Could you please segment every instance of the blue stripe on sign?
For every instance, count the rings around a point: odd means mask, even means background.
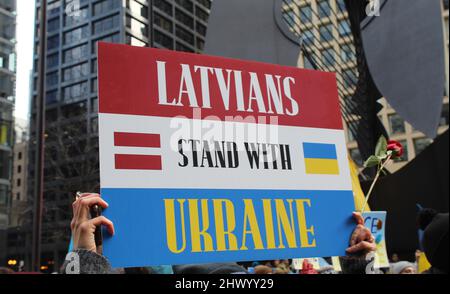
[[[312,143],[303,143],[304,155],[305,158],[331,159],[337,159],[336,147],[334,144]]]
[[[115,189],[101,188],[102,197],[109,203],[109,208],[105,209],[104,215],[114,223],[115,229],[115,234],[112,238],[105,231],[104,236],[104,254],[114,267],[132,267],[156,265],[265,260],[286,259],[300,257],[343,256],[348,245],[348,239],[355,226],[351,218],[351,214],[354,209],[353,191],[262,190],[180,189]],[[164,199],[200,199],[208,200],[209,234],[213,237],[214,248],[216,249],[216,235],[214,206],[211,201],[215,199],[228,199],[233,203],[236,225],[233,232],[238,239],[238,247],[242,246],[244,211],[244,199],[252,200],[263,243],[267,247],[265,221],[262,199],[281,199],[289,212],[287,201],[291,199],[309,199],[311,206],[305,206],[307,227],[314,226],[314,236],[316,243],[316,247],[304,248],[288,248],[287,241],[283,236],[284,249],[255,250],[252,234],[246,234],[248,250],[201,252],[192,252],[188,201],[184,201],[186,233],[186,247],[184,251],[176,254],[169,251],[167,244]],[[280,244],[275,205],[272,200],[272,218],[276,247]],[[182,242],[179,204],[177,201],[176,216],[178,241]],[[297,241],[300,242],[298,221],[295,206],[294,219]],[[203,208],[199,206],[199,215]],[[200,221],[200,227],[205,222]],[[311,240],[311,233],[307,234]]]

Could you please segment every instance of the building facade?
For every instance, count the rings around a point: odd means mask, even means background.
[[[12,148],[14,141],[13,137],[14,131],[14,121],[13,117],[15,89],[16,55],[15,50],[16,4],[16,0],[0,0],[0,227],[8,225],[8,212],[10,205],[10,201],[12,169]]]
[[[353,46],[353,40],[347,14],[343,0],[287,0],[284,8],[287,15],[286,20],[290,26],[299,28],[303,36],[303,42],[312,49],[312,56],[314,60],[318,60],[321,67],[337,72],[338,86],[340,90],[341,98],[344,102],[350,97],[355,89],[355,82],[357,78],[357,68],[356,57]],[[381,101],[383,108],[378,114],[390,138],[401,142],[405,148],[405,154],[386,168],[391,172],[395,172],[413,159],[433,141],[415,129],[401,118],[383,97]],[[438,133],[441,134],[447,130],[449,125],[449,107],[448,88],[449,81],[448,66],[449,46],[448,21],[449,15],[448,0],[443,0],[443,23],[445,34],[446,68],[446,89],[443,95],[443,108]],[[364,160],[360,155],[356,141],[349,129],[357,125],[358,120],[356,116],[348,122],[344,121],[344,125],[349,153],[358,166],[362,167]],[[312,67],[307,58],[301,54],[298,63],[299,67]]]
[[[140,46],[145,46],[197,53],[201,52],[204,45],[208,18],[211,5],[211,0],[78,0],[59,0],[55,1],[49,0],[47,18],[46,97],[46,145],[44,179],[44,214],[42,240],[42,263],[45,270],[51,271],[59,266],[67,253],[70,235],[71,204],[77,191],[87,191],[98,192],[99,184],[97,118],[98,107],[97,86],[97,42],[102,41]],[[35,103],[37,95],[37,74],[39,37],[36,29],[35,46],[34,86],[31,113],[28,196],[33,199],[35,155]],[[36,13],[36,27],[39,26],[39,13]],[[36,8],[39,12],[39,0]]]

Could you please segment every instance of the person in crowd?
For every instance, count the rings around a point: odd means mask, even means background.
[[[254,268],[254,274],[258,275],[262,275],[273,274],[273,269],[271,267],[264,265],[259,265]]]
[[[62,268],[63,273],[101,274],[114,272],[111,267],[107,259],[101,255],[100,248],[96,248],[95,237],[95,231],[97,226],[105,226],[109,234],[114,235],[115,232],[113,223],[105,217],[101,216],[91,219],[89,211],[92,206],[97,205],[104,209],[109,206],[98,194],[90,193],[84,193],[73,202],[73,218],[71,222],[71,226],[73,243],[73,251],[68,254]],[[341,263],[346,270],[343,270],[344,273],[360,273],[364,274],[367,266],[367,261],[364,259],[367,254],[376,250],[375,240],[369,229],[364,227],[364,219],[360,213],[353,213],[353,216],[356,221],[357,225],[350,239],[350,245],[347,250],[348,257],[341,258]],[[240,266],[236,263],[229,263],[225,264],[215,264],[174,266],[173,270],[175,274],[200,273],[218,274],[233,273],[246,273],[245,269]]]
[[[0,267],[0,275],[7,274],[13,274],[15,273],[12,269],[4,267]]]
[[[391,259],[391,263],[396,263],[400,261],[400,259],[397,253],[393,253],[395,254],[392,254]]]
[[[398,275],[399,274],[417,274],[417,270],[416,266],[412,263],[405,261],[401,261],[396,263],[391,264],[390,273]]]
[[[435,210],[431,209],[424,209],[419,212],[417,221],[420,229],[424,231],[421,243],[424,253],[431,265],[431,268],[423,274],[448,274],[449,264],[449,213],[439,213]]]

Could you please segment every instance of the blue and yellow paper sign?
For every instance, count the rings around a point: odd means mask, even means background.
[[[387,213],[383,211],[375,211],[371,212],[364,212],[363,214],[365,225],[371,232],[375,239],[376,245],[377,247],[374,268],[387,268],[390,266],[388,257],[387,252],[385,236],[386,218]]]

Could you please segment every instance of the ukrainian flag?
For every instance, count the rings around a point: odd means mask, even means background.
[[[306,174],[315,174],[338,175],[339,173],[339,169],[337,157],[336,146],[333,144],[311,143],[303,143],[304,156],[305,160]]]

